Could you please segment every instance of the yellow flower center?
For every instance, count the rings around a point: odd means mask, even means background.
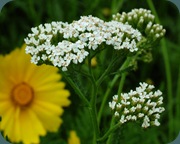
[[[12,98],[15,103],[21,106],[26,106],[28,105],[33,101],[34,95],[33,89],[27,84],[25,83],[21,83],[17,85],[13,88],[12,93]]]

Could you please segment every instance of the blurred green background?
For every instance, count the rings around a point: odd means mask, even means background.
[[[138,82],[146,80],[148,81],[152,81],[156,87],[163,91],[164,101],[164,106],[166,110],[163,114],[161,120],[161,126],[154,128],[143,130],[138,126],[136,124],[130,123],[124,126],[116,132],[116,136],[120,137],[120,139],[115,140],[114,144],[153,144],[165,144],[175,139],[180,130],[180,54],[180,16],[177,7],[169,1],[163,0],[154,0],[153,3],[160,21],[166,30],[166,34],[164,40],[158,46],[153,49],[153,62],[146,64],[139,62],[137,70],[132,72],[130,76],[127,79],[126,86],[128,90],[135,87]],[[134,8],[144,8],[152,10],[152,8],[149,4],[150,0],[75,0],[13,0],[4,6],[0,14],[0,54],[7,54],[17,47],[21,47],[24,42],[24,38],[30,33],[31,27],[38,26],[39,24],[46,23],[53,21],[63,21],[72,22],[73,20],[77,20],[83,15],[91,15],[96,16],[105,20],[110,20],[112,14],[131,11]],[[65,109],[65,112],[63,116],[64,122],[58,133],[49,133],[46,137],[42,138],[42,144],[66,144],[69,130],[74,129],[76,130],[81,139],[82,144],[88,144],[88,140],[91,139],[88,115],[86,120],[88,113],[83,107],[77,96],[72,92],[71,98],[72,103],[70,107]],[[102,130],[106,130],[107,126],[109,126],[109,120],[105,119],[101,126]],[[66,86],[71,90],[70,86]]]

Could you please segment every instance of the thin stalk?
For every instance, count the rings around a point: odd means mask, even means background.
[[[73,81],[65,72],[62,72],[62,73],[64,77],[74,90],[75,92],[84,103],[89,107],[90,105],[89,101],[87,100],[85,96]]]
[[[97,117],[96,110],[95,110],[93,105],[89,107],[90,116],[92,121],[94,132],[93,130],[94,134],[93,132],[94,136],[93,134],[93,140],[92,144],[96,144],[97,139],[99,136],[99,129],[97,121]]]
[[[162,51],[164,59],[165,67],[166,74],[167,86],[168,102],[168,117],[169,121],[168,126],[169,134],[169,138],[172,138],[173,136],[174,129],[173,122],[174,117],[173,114],[173,101],[172,86],[172,82],[171,73],[169,61],[169,58],[166,44],[165,39],[162,39],[161,42],[162,47]]]
[[[90,115],[92,120],[94,132],[93,140],[93,144],[96,144],[96,141],[99,136],[99,132],[100,133],[98,124],[97,119],[97,111],[96,107],[97,91],[97,86],[96,81],[93,74],[91,64],[91,58],[89,55],[88,59],[88,63],[89,73],[90,77],[91,75],[90,79],[92,83],[92,87],[90,103]]]
[[[118,79],[121,75],[119,73],[115,75],[113,79],[110,83],[109,86],[106,91],[101,104],[98,115],[98,123],[100,123],[102,115],[105,105],[107,102],[108,97],[113,87],[117,81]],[[119,71],[123,70],[125,68],[129,65],[131,58],[128,57],[125,61],[123,65],[120,67]]]
[[[98,114],[98,124],[100,124],[101,119],[104,108],[107,101],[109,95],[113,87],[120,76],[121,75],[115,75],[115,76],[109,85],[106,91],[101,104]]]
[[[110,128],[101,138],[97,139],[97,141],[103,141],[107,139],[111,133],[115,131],[115,130],[121,126],[121,123],[117,123],[117,124]]]
[[[170,67],[169,58],[167,47],[165,39],[162,39],[160,45],[161,43],[162,48],[162,52],[164,60],[165,69],[166,73],[167,89],[168,101],[169,105],[168,103],[168,115],[169,113],[168,117],[169,121],[168,125],[169,135],[169,139],[171,139],[174,131],[173,124],[172,126],[173,122],[173,102],[172,85],[171,71]],[[156,17],[155,21],[158,23],[160,23],[160,21],[155,8],[153,4],[152,0],[147,0],[147,2],[151,10],[155,16]]]
[[[125,81],[127,74],[126,72],[122,74],[119,86],[118,91],[118,96],[120,97],[122,91]]]
[[[118,98],[120,101],[120,96],[124,85],[127,73],[123,73],[121,77],[120,84],[119,82],[118,94]],[[113,127],[114,127],[115,119],[115,118],[114,116],[111,120],[111,123],[110,128]],[[113,138],[113,137],[111,134],[108,139],[107,144],[111,144],[111,142]]]
[[[114,64],[117,59],[118,58],[114,58],[108,66],[107,68],[101,76],[97,81],[97,85],[99,88],[99,86],[107,75],[114,65]]]

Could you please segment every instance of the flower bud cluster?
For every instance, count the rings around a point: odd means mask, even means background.
[[[26,53],[31,54],[32,58],[31,57],[31,62],[37,64],[41,64],[41,62],[49,62],[55,66],[61,68],[65,71],[70,64],[73,63],[75,64],[82,63],[88,55],[90,50],[96,50],[100,45],[104,44],[113,46],[113,48],[117,50],[124,49],[128,49],[131,53],[138,50],[136,43],[141,40],[141,33],[133,28],[128,24],[124,24],[120,22],[116,21],[112,21],[106,22],[96,17],[90,16],[81,16],[80,20],[74,21],[70,24],[62,22],[57,22],[47,23],[43,25],[42,24],[38,26],[31,29],[32,31],[25,40],[26,45],[27,45],[26,49]]]
[[[118,95],[114,95],[113,98],[112,102],[109,102],[109,106],[114,112],[114,116],[119,118],[122,124],[129,121],[139,121],[143,124],[140,125],[144,128],[146,128],[152,125],[157,126],[161,125],[160,124],[159,120],[160,118],[160,114],[165,110],[164,107],[160,106],[164,103],[163,102],[162,92],[159,90],[153,92],[154,87],[153,85],[149,85],[146,83],[140,83],[140,86],[135,89],[137,90],[133,91],[132,89],[129,93],[122,93],[120,97]]]
[[[118,14],[113,15],[113,19],[120,22],[124,23],[128,23],[128,24],[132,25],[132,27],[136,28],[143,34],[152,42],[153,41],[155,41],[161,38],[165,35],[165,29],[163,29],[162,25],[154,23],[155,19],[155,16],[151,14],[151,12],[152,11],[141,8],[139,9],[134,9],[130,12],[126,13],[124,12],[121,14],[118,13]]]

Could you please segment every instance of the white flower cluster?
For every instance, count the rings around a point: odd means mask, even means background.
[[[158,90],[154,92],[151,90],[155,87],[153,85],[149,85],[146,83],[140,83],[140,86],[135,89],[137,90],[133,91],[132,89],[129,93],[122,93],[119,99],[118,95],[114,95],[113,98],[112,102],[109,102],[109,106],[114,112],[115,117],[121,118],[120,119],[120,123],[122,123],[122,124],[129,121],[136,121],[140,120],[142,123],[141,127],[146,128],[152,125],[159,126],[160,124],[158,120],[160,119],[160,114],[165,110],[164,107],[161,106],[163,103],[162,91]]]
[[[136,43],[141,40],[141,33],[133,28],[128,24],[124,24],[120,22],[114,21],[106,22],[96,17],[90,16],[81,16],[80,20],[74,21],[70,24],[62,22],[54,22],[43,25],[39,25],[39,26],[31,29],[32,31],[25,40],[26,45],[27,45],[26,49],[26,53],[31,54],[32,57],[31,62],[37,64],[44,62],[49,62],[55,66],[60,67],[65,71],[71,63],[77,64],[78,63],[82,63],[89,53],[89,50],[96,50],[100,45],[104,44],[108,45],[112,45],[114,49],[118,50],[123,49],[128,49],[131,53],[138,50]]]
[[[155,18],[155,16],[151,14],[151,12],[152,11],[141,8],[139,9],[134,9],[130,12],[126,13],[124,12],[121,14],[118,13],[118,14],[113,15],[113,19],[120,22],[125,23],[127,23],[131,25],[135,28],[136,28],[146,35],[146,37],[150,37],[152,42],[152,40],[154,41],[164,36],[166,31],[163,29],[162,25],[158,24],[154,24]]]

